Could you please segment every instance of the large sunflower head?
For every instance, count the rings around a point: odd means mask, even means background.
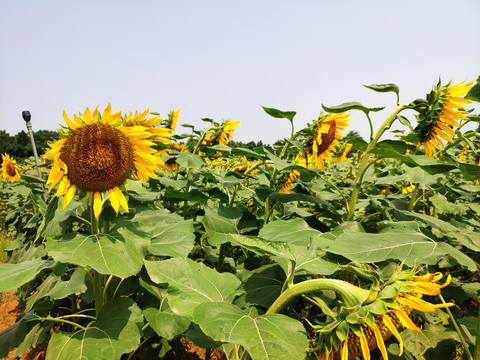
[[[94,204],[94,214],[97,219],[102,209],[102,196],[108,197],[112,206],[117,214],[120,206],[128,212],[128,204],[120,188],[127,178],[132,177],[144,181],[150,178],[156,178],[155,170],[160,170],[158,165],[164,162],[152,147],[155,143],[148,139],[153,139],[164,141],[168,141],[168,135],[160,137],[152,133],[150,123],[145,123],[145,117],[148,111],[132,117],[126,121],[122,120],[120,111],[112,114],[110,103],[100,115],[97,108],[92,112],[87,108],[84,113],[74,117],[73,122],[64,111],[63,117],[67,125],[60,130],[61,139],[50,145],[51,149],[43,155],[46,161],[52,162],[52,166],[47,182],[50,186],[49,191],[58,184],[56,196],[63,196],[62,207],[65,208],[72,199],[77,188],[93,194]],[[128,122],[128,126],[122,125]]]
[[[393,280],[389,281],[381,291],[376,291],[375,300],[370,298],[360,306],[348,308],[344,307],[337,312],[332,314],[330,321],[317,325],[312,325],[319,335],[317,348],[320,352],[319,359],[324,360],[338,358],[345,360],[361,356],[366,360],[370,359],[370,352],[378,347],[384,360],[388,360],[388,355],[386,350],[385,341],[393,335],[399,343],[401,357],[403,350],[403,341],[398,331],[399,326],[413,330],[420,331],[421,327],[417,326],[410,318],[410,314],[415,310],[430,312],[440,308],[453,306],[453,303],[447,303],[433,304],[421,299],[423,295],[435,296],[440,294],[442,288],[448,285],[451,280],[450,274],[442,285],[437,283],[444,276],[440,273],[418,276],[415,270],[396,273]]]
[[[436,149],[441,149],[444,147],[443,140],[453,143],[452,137],[456,135],[453,128],[459,126],[458,120],[466,120],[464,105],[473,102],[464,98],[473,85],[473,80],[467,83],[463,82],[455,85],[448,84],[442,85],[440,81],[438,83],[427,96],[426,101],[422,106],[417,109],[418,113],[417,118],[418,124],[414,130],[415,134],[419,140],[417,146],[423,145],[425,154],[430,157],[436,157]]]
[[[2,154],[2,163],[0,171],[1,171],[0,176],[1,179],[7,182],[9,181],[13,183],[14,182],[18,182],[20,179],[20,175],[19,168],[17,164],[16,160],[12,159],[9,154],[5,153],[6,154]]]
[[[339,140],[343,138],[342,131],[347,128],[350,114],[343,112],[341,113],[322,115],[307,128],[307,137],[304,143],[305,150],[308,157],[308,163],[312,164],[317,168],[324,170],[325,166],[325,163],[330,164],[332,161],[332,155],[336,150],[339,145]]]

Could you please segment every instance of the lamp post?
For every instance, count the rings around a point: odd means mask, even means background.
[[[22,116],[26,123],[26,126],[29,134],[32,147],[37,167],[38,174],[41,179],[42,177],[42,173],[40,168],[39,165],[40,164],[38,155],[37,151],[33,134],[32,127],[30,120],[31,119],[31,115],[29,111],[22,111]],[[46,201],[45,190],[44,184],[42,183],[41,182],[41,186],[44,193],[43,196],[45,201]]]

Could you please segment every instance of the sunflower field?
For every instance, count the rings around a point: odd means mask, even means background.
[[[7,258],[0,265],[0,293],[16,289],[19,301],[26,307],[23,317],[0,334],[0,355],[3,359],[13,350],[19,359],[27,350],[48,342],[45,359],[190,359],[182,350],[186,343],[203,349],[203,359],[253,360],[356,359],[480,360],[479,320],[480,266],[480,119],[473,106],[480,101],[480,80],[455,84],[438,82],[424,98],[401,104],[399,87],[394,84],[368,84],[372,91],[395,94],[397,106],[378,129],[373,128],[370,115],[385,109],[352,102],[330,107],[322,105],[322,112],[303,129],[296,129],[295,112],[263,107],[273,121],[289,121],[292,132],[281,142],[252,149],[229,146],[240,121],[203,119],[204,129],[180,122],[180,108],[163,117],[148,110],[132,113],[114,112],[109,105],[70,116],[64,112],[58,141],[52,142],[38,166],[31,158],[20,162],[3,153],[0,179],[1,233],[13,240],[4,246]],[[368,142],[358,138],[344,139],[353,115],[371,128]],[[402,129],[388,132],[393,123]]]

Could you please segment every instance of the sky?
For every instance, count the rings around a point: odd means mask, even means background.
[[[438,80],[458,82],[476,79],[480,74],[480,0],[405,0],[401,1],[371,0],[360,1],[284,0],[190,0],[165,1],[159,0],[20,0],[0,0],[0,128],[12,135],[27,129],[21,115],[23,110],[30,110],[33,130],[55,130],[63,123],[63,110],[71,116],[99,106],[102,111],[109,102],[113,111],[122,110],[124,114],[148,109],[166,116],[170,111],[182,108],[179,123],[193,124],[198,131],[208,126],[200,118],[211,118],[218,122],[228,119],[241,121],[233,140],[271,143],[290,136],[291,127],[288,120],[272,118],[263,111],[262,106],[298,112],[294,119],[295,129],[299,130],[318,117],[323,105],[332,106],[355,100],[368,107],[386,107],[371,116],[376,129],[396,106],[394,93],[375,93],[362,85],[392,83],[399,85],[401,104],[424,97]],[[363,114],[352,110],[349,130],[356,130],[366,140],[369,136],[369,126]],[[176,133],[189,133],[191,129],[178,127]],[[405,113],[407,117],[415,124],[414,113]]]

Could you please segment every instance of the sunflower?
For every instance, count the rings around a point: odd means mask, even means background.
[[[282,181],[282,185],[278,191],[280,193],[285,193],[295,186],[295,180],[300,178],[300,172],[297,170],[291,170],[288,174],[286,178]],[[301,167],[306,167],[306,161],[300,153],[296,156],[294,163],[294,165],[303,166]]]
[[[351,143],[347,143],[341,155],[337,158],[337,162],[345,162],[343,161],[351,162],[351,160],[347,158],[347,155],[353,146],[353,144]]]
[[[178,109],[178,110],[170,112],[168,117],[167,128],[169,128],[174,132],[176,128],[177,122],[178,124],[179,115],[181,108]]]
[[[341,131],[347,129],[350,114],[343,112],[342,113],[323,115],[323,114],[307,129],[310,133],[304,145],[308,158],[308,163],[312,164],[323,171],[325,167],[325,163],[330,164],[332,161],[332,156],[339,144],[339,140],[343,138]]]
[[[450,82],[446,85],[442,86],[440,81],[427,96],[426,102],[419,111],[417,116],[418,124],[414,130],[415,134],[419,140],[417,147],[423,145],[426,156],[433,157],[437,156],[436,149],[441,149],[444,147],[443,140],[453,143],[452,137],[456,135],[453,128],[459,126],[457,120],[467,120],[463,106],[472,102],[464,98],[473,85],[473,80],[467,83],[463,82],[452,86]]]
[[[20,179],[20,175],[19,168],[17,165],[16,161],[11,158],[9,154],[6,153],[2,155],[2,161],[0,178],[6,182],[9,181],[13,183],[14,182],[18,182]]]
[[[130,113],[129,115],[125,117],[125,127],[141,126],[147,128],[151,134],[148,139],[165,143],[169,143],[172,131],[168,128],[160,127],[159,126],[163,119],[157,115],[149,118],[146,118],[149,112],[149,109],[147,109],[141,113],[135,112],[135,114]]]
[[[393,335],[399,343],[400,351],[400,357],[403,353],[403,341],[397,329],[401,326],[405,328],[417,331],[421,330],[409,317],[413,310],[428,312],[441,308],[453,306],[453,303],[433,304],[421,299],[423,295],[436,296],[441,293],[441,289],[451,282],[450,274],[444,284],[437,283],[444,275],[440,273],[428,274],[418,277],[413,269],[399,274],[393,283],[385,286],[374,301],[357,308],[342,309],[338,317],[332,323],[321,326],[312,326],[319,331],[319,343],[320,353],[319,360],[327,360],[338,358],[342,360],[362,356],[366,360],[370,359],[370,352],[377,347],[385,360],[388,360],[388,355],[386,350],[385,341]]]
[[[220,126],[216,126],[210,129],[203,139],[202,144],[207,145],[227,145],[233,137],[234,130],[239,126],[240,121],[224,120]]]
[[[110,103],[100,116],[97,107],[92,113],[87,107],[83,115],[75,116],[73,122],[64,111],[63,116],[67,126],[60,131],[61,139],[50,145],[51,149],[43,155],[45,160],[53,163],[47,182],[50,186],[49,191],[58,184],[56,193],[57,197],[63,196],[62,205],[63,209],[69,204],[78,188],[93,194],[93,207],[95,219],[99,217],[102,209],[102,194],[106,197],[107,193],[111,204],[117,214],[120,206],[128,212],[128,205],[125,197],[120,189],[121,185],[131,176],[144,182],[150,178],[156,178],[155,170],[160,170],[158,164],[164,162],[152,147],[155,143],[148,139],[154,139],[166,142],[169,141],[167,133],[160,135],[152,130],[152,123],[144,119],[148,111],[128,117],[126,121],[122,121],[120,110],[112,115]],[[126,122],[129,126],[121,125]]]

